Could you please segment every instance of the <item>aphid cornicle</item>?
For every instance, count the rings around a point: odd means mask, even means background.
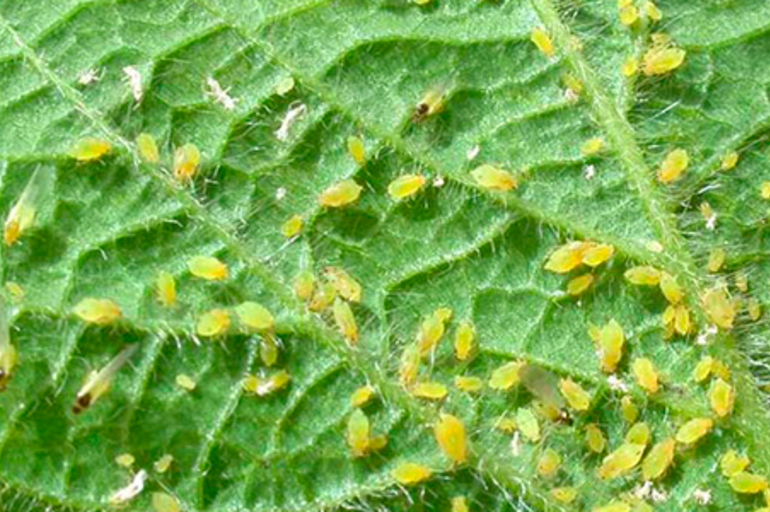
[[[339,208],[353,203],[358,200],[363,188],[350,178],[336,183],[327,188],[320,194],[319,199],[320,205],[332,208]]]
[[[17,350],[10,340],[10,328],[7,310],[7,306],[2,294],[0,294],[0,392],[5,390],[16,366],[18,358]]]
[[[193,179],[198,172],[200,165],[201,156],[200,151],[193,143],[188,143],[176,149],[174,156],[174,162],[173,171],[175,179],[184,182]]]
[[[139,346],[137,343],[126,347],[102,369],[91,373],[85,383],[78,392],[72,410],[74,414],[80,414],[91,406],[102,396],[108,392],[116,375],[119,371],[137,350]]]
[[[229,272],[227,265],[215,257],[203,256],[196,256],[187,261],[188,269],[194,276],[208,280],[222,280],[227,279]]]
[[[89,297],[81,300],[73,309],[73,313],[87,323],[91,323],[99,325],[106,325],[114,322],[122,318],[122,312],[119,306],[115,302],[110,299],[98,299]]]
[[[70,156],[81,162],[88,162],[98,160],[111,151],[112,147],[111,143],[102,139],[91,137],[87,137],[78,141],[73,147],[69,153]]]
[[[440,448],[444,454],[456,464],[462,464],[466,462],[468,457],[468,442],[465,427],[462,421],[456,416],[449,414],[441,413],[439,421],[434,425],[434,436]]]
[[[142,160],[148,163],[155,164],[159,162],[160,158],[159,150],[156,142],[153,136],[147,133],[141,133],[137,136],[136,143],[139,154]]]
[[[34,225],[34,222],[41,206],[41,203],[48,193],[51,180],[51,172],[46,168],[39,167],[31,176],[20,196],[9,212],[4,225],[3,238],[6,245],[10,246],[17,242],[22,235]]]

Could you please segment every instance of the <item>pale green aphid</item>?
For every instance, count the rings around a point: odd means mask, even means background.
[[[10,337],[10,329],[7,310],[7,305],[1,293],[0,296],[0,391],[5,390],[12,375],[17,362],[17,351],[15,347],[11,342]]]

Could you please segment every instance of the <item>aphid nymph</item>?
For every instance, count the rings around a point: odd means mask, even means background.
[[[118,372],[136,351],[138,348],[138,344],[133,344],[126,347],[112,360],[101,370],[92,372],[83,386],[78,392],[76,396],[76,400],[72,410],[74,414],[80,414],[92,405],[103,395],[109,390],[114,379]]]

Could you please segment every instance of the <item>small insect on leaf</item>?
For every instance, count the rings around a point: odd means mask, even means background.
[[[647,455],[642,463],[642,472],[645,480],[656,480],[662,478],[668,470],[672,464],[674,459],[676,443],[673,438],[668,438],[656,444],[655,444]]]
[[[661,272],[653,267],[647,266],[637,266],[629,269],[624,273],[624,278],[632,284],[642,286],[656,286],[660,284]]]
[[[559,388],[563,397],[564,397],[571,408],[578,411],[585,411],[589,408],[591,400],[590,394],[579,384],[568,378],[564,379],[561,379],[559,383]]]
[[[699,441],[704,436],[710,432],[715,422],[709,418],[696,418],[687,422],[678,429],[675,439],[677,443],[685,445],[692,445]]]
[[[565,404],[559,390],[559,381],[557,376],[548,370],[540,366],[532,364],[526,364],[519,369],[519,376],[526,389],[549,409],[556,410],[555,417],[559,416],[559,410],[563,408]]]
[[[559,487],[551,489],[550,494],[556,501],[567,504],[574,502],[578,495],[578,490],[574,487]]]
[[[418,374],[421,361],[419,346],[415,343],[405,347],[400,360],[399,373],[399,382],[403,387],[408,388],[415,382]]]
[[[328,281],[324,281],[315,290],[312,298],[308,306],[309,310],[315,312],[320,312],[324,311],[332,305],[337,296],[337,292],[333,284]]]
[[[581,295],[588,290],[595,280],[593,274],[588,273],[571,279],[568,281],[566,289],[567,293],[571,296],[577,296]]]
[[[582,263],[591,267],[596,267],[609,260],[614,254],[614,246],[607,244],[584,244],[583,245],[584,250],[582,254]]]
[[[416,106],[412,115],[412,122],[417,123],[425,121],[426,119],[443,111],[445,107],[445,99],[446,91],[444,87],[433,87],[426,92]]]
[[[174,276],[168,272],[164,271],[160,271],[156,278],[155,285],[156,297],[159,303],[165,307],[172,307],[176,305],[177,301],[177,297],[176,282]]]
[[[497,419],[494,424],[494,428],[498,430],[509,434],[514,433],[517,429],[517,424],[515,419],[511,417],[503,415],[498,418]]]
[[[360,302],[362,295],[362,288],[360,284],[342,268],[330,266],[324,269],[324,274],[327,280],[334,286],[336,293],[347,301],[356,302]]]
[[[604,480],[617,478],[633,469],[640,461],[647,445],[630,443],[624,443],[618,448],[604,458],[598,473],[600,478]]]
[[[278,341],[273,332],[265,332],[260,341],[259,350],[259,355],[261,360],[266,366],[270,367],[275,365],[279,357]]]
[[[467,503],[467,498],[464,496],[456,496],[451,499],[451,512],[471,512]]]
[[[639,411],[637,407],[630,396],[626,395],[621,400],[621,413],[624,419],[627,423],[632,424],[636,421],[639,415]]]
[[[434,436],[442,452],[456,464],[462,464],[466,462],[468,457],[468,442],[465,427],[462,421],[456,416],[449,414],[441,413],[439,421],[434,425]]]
[[[551,253],[544,267],[548,271],[561,274],[569,272],[582,264],[584,256],[588,249],[594,247],[587,242],[570,242],[558,247],[555,251]]]
[[[333,314],[335,322],[339,331],[345,338],[351,346],[357,345],[359,338],[358,326],[352,310],[349,304],[340,298],[336,298],[333,307]]]
[[[646,14],[649,19],[656,22],[662,20],[663,16],[662,12],[660,10],[654,2],[648,0],[644,4],[644,10]]]
[[[669,42],[665,44],[654,44],[643,56],[643,71],[645,75],[650,76],[666,74],[676,69],[682,65],[686,56],[686,51],[682,49],[671,46]]]
[[[732,329],[734,320],[737,313],[735,303],[729,297],[724,286],[719,286],[706,291],[701,298],[704,309],[707,315],[713,323],[724,330],[728,330]]]
[[[720,459],[720,470],[725,477],[731,477],[745,470],[750,465],[750,459],[745,455],[740,455],[733,449],[726,451]]]
[[[637,22],[640,17],[640,13],[636,6],[632,4],[620,8],[619,12],[619,16],[621,23],[625,26],[630,26]]]
[[[91,137],[87,137],[78,141],[69,152],[69,156],[70,156],[78,161],[85,162],[95,161],[100,159],[111,151],[112,147],[111,143],[101,139]]]
[[[52,180],[52,172],[46,168],[39,167],[31,176],[19,198],[9,212],[4,225],[3,238],[5,244],[10,246],[17,242],[21,236],[33,226],[42,202],[49,193]]]
[[[631,56],[626,59],[621,69],[621,73],[626,77],[629,78],[634,76],[638,73],[640,64],[638,58]]]
[[[534,414],[529,408],[519,408],[516,413],[515,420],[517,427],[525,438],[532,442],[538,442],[541,437],[541,432],[539,423],[536,416]]]
[[[469,358],[474,348],[476,334],[473,325],[469,321],[465,320],[459,324],[456,332],[454,341],[455,357],[460,361],[464,361]]]
[[[739,158],[739,154],[735,151],[731,151],[722,157],[721,162],[721,170],[726,171],[731,170],[735,168],[738,162]]]
[[[291,376],[286,370],[280,370],[266,378],[262,378],[252,375],[247,376],[242,383],[243,390],[248,393],[255,394],[261,397],[266,396],[283,389],[286,388],[291,380]]]
[[[592,423],[585,426],[586,437],[586,444],[591,452],[598,453],[605,452],[607,441],[604,435],[598,425]]]
[[[740,270],[735,273],[734,279],[736,288],[740,291],[744,293],[748,292],[749,286],[748,281],[748,277],[744,271]]]
[[[714,249],[710,252],[708,260],[707,265],[708,272],[713,273],[719,272],[723,266],[726,258],[726,252],[723,248],[719,247]]]
[[[360,137],[356,136],[349,136],[347,140],[347,148],[348,152],[353,159],[357,164],[362,165],[366,163],[365,145],[363,141]]]
[[[281,234],[286,238],[292,238],[296,236],[301,232],[303,225],[303,219],[301,215],[297,214],[298,215],[294,215],[282,224],[281,229]]]
[[[631,512],[631,507],[629,504],[622,501],[616,501],[609,502],[609,504],[602,506],[593,508],[591,512]]]
[[[1,293],[0,295],[0,392],[5,390],[16,366],[18,358],[17,350],[11,342],[10,335],[10,326],[8,318],[7,305]]]
[[[684,293],[674,277],[666,272],[661,272],[659,287],[670,304],[678,304],[684,298]]]
[[[713,357],[709,356],[704,356],[698,363],[695,368],[693,372],[693,377],[694,381],[699,383],[704,381],[710,376],[713,371],[715,361]]]
[[[361,409],[355,409],[351,414],[347,423],[347,442],[354,457],[361,457],[367,454],[369,449],[371,429],[369,420],[365,414]]]
[[[627,443],[636,444],[647,445],[651,437],[651,431],[648,425],[643,422],[637,422],[628,431],[624,437],[624,441]]]
[[[391,472],[391,476],[399,483],[403,485],[413,485],[429,479],[433,473],[430,468],[421,464],[409,462],[400,462]]]
[[[575,96],[575,100],[584,90],[584,85],[582,81],[573,75],[568,73],[563,76],[563,81],[567,88],[569,92]]]
[[[228,266],[217,258],[208,256],[196,256],[187,261],[188,268],[192,275],[207,280],[222,280],[227,279],[229,272]]]
[[[201,336],[212,337],[224,334],[229,329],[231,322],[230,316],[227,310],[221,309],[213,309],[200,316],[196,324],[196,333]]]
[[[562,457],[558,452],[548,447],[539,458],[537,464],[537,472],[541,477],[550,478],[556,474],[562,463]]]
[[[102,396],[108,392],[116,375],[138,348],[138,344],[133,344],[126,347],[104,367],[100,370],[91,372],[85,383],[78,392],[72,410],[74,414],[80,414],[91,406]]]
[[[427,181],[426,177],[422,175],[412,174],[405,175],[402,175],[391,182],[388,187],[388,193],[392,199],[398,201],[412,197],[418,193],[424,186]]]
[[[137,136],[136,143],[139,154],[142,160],[147,163],[156,164],[160,161],[160,153],[156,142],[153,136],[147,133],[141,133]]]
[[[499,390],[508,390],[520,383],[520,370],[526,364],[518,361],[512,361],[494,370],[489,381],[489,385],[492,389]]]
[[[173,172],[175,179],[181,182],[185,182],[193,179],[198,172],[200,167],[201,158],[201,154],[197,146],[191,143],[186,144],[177,148],[174,154],[174,159]]]
[[[306,301],[310,301],[313,296],[316,278],[310,271],[302,271],[294,278],[294,294],[301,300]]]
[[[154,492],[151,497],[151,501],[154,512],[181,512],[181,507],[177,499],[167,493],[159,492]]]
[[[735,389],[721,378],[717,378],[711,385],[708,394],[711,409],[721,418],[725,417],[733,412],[736,396]]]
[[[116,457],[115,462],[120,466],[126,468],[130,468],[135,462],[135,457],[129,453],[125,453]]]
[[[376,390],[370,385],[366,385],[360,387],[355,390],[351,396],[351,403],[353,407],[361,407],[369,403],[374,396]]]
[[[483,387],[483,380],[477,377],[467,376],[463,376],[459,375],[454,378],[454,385],[460,390],[469,393],[476,393],[480,391]]]
[[[119,306],[115,302],[110,299],[98,299],[89,297],[81,300],[73,309],[73,313],[87,323],[91,323],[99,325],[106,325],[114,322],[122,318],[122,312]]]
[[[664,159],[658,172],[658,179],[661,183],[668,184],[678,181],[682,176],[689,164],[689,157],[687,151],[680,149],[675,149],[667,154]]]
[[[422,357],[428,356],[432,352],[433,352],[444,335],[446,318],[443,312],[443,308],[439,308],[425,318],[420,325],[417,335],[417,343]]]
[[[652,361],[647,358],[636,358],[632,364],[632,371],[636,380],[640,387],[641,387],[650,394],[654,394],[658,392],[659,388],[659,374]]]
[[[543,28],[535,27],[531,31],[530,39],[541,52],[549,58],[554,56],[555,52],[555,48],[550,36],[548,34]]]
[[[625,336],[621,327],[616,320],[612,319],[601,329],[599,341],[599,352],[602,370],[607,373],[613,373],[616,369],[622,357],[625,340]]]
[[[178,374],[175,378],[175,383],[181,388],[189,392],[195,391],[197,384],[192,378],[185,374]]]
[[[275,319],[271,312],[262,305],[252,301],[246,301],[237,306],[234,310],[240,323],[248,328],[260,331],[267,331],[273,329],[275,325]]]
[[[174,458],[171,454],[164,454],[161,458],[154,462],[153,467],[157,473],[162,474],[166,472],[170,467],[173,462]]]
[[[597,154],[601,152],[604,148],[604,140],[600,137],[595,137],[585,141],[581,146],[581,154],[584,156],[592,156]]]
[[[438,382],[427,381],[429,382],[419,382],[412,387],[411,392],[413,396],[430,400],[442,400],[448,395],[448,390],[446,386]]]
[[[760,189],[760,193],[762,198],[768,200],[766,199],[770,199],[770,181],[765,181],[761,184]]]
[[[26,293],[23,287],[17,283],[12,281],[5,282],[5,289],[10,295],[14,302],[20,302],[25,298]]]
[[[762,314],[762,306],[756,298],[752,297],[747,301],[746,308],[749,316],[752,321],[758,321]]]
[[[730,477],[729,482],[730,485],[735,492],[743,494],[753,494],[762,492],[768,489],[768,482],[766,477],[743,471],[741,471]]]
[[[336,183],[332,185],[322,192],[319,197],[319,204],[326,207],[337,208],[352,204],[358,200],[362,192],[363,188],[350,178]]]
[[[471,170],[471,175],[479,186],[488,190],[504,192],[514,190],[518,187],[518,179],[510,172],[488,164],[484,164]]]

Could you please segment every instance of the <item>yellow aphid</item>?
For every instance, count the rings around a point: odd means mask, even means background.
[[[670,304],[678,304],[683,298],[685,294],[673,276],[666,272],[661,272],[659,287]]]
[[[241,324],[251,329],[262,331],[266,331],[272,329],[275,324],[274,316],[263,306],[255,302],[250,301],[246,301],[237,306],[234,310]]]
[[[298,235],[302,230],[304,221],[301,215],[297,214],[291,217],[282,224],[281,229],[281,234],[286,238],[292,238]]]
[[[643,56],[643,70],[646,76],[660,75],[668,73],[680,67],[684,61],[686,56],[686,51],[682,49],[671,46],[668,44],[656,44],[649,49]]]
[[[495,422],[494,426],[496,429],[509,434],[515,432],[517,429],[517,424],[515,419],[511,417],[505,415],[498,418]]]
[[[761,184],[760,189],[761,197],[764,199],[770,199],[770,181],[765,181]]]
[[[637,407],[630,396],[626,395],[621,400],[621,413],[625,421],[630,424],[634,423],[637,419],[639,415],[639,411]]]
[[[639,60],[635,56],[631,56],[626,59],[621,69],[623,75],[628,78],[634,76],[638,73],[639,67]]]
[[[632,25],[638,21],[640,16],[639,10],[633,5],[629,5],[620,9],[619,14],[620,20],[623,25],[628,26]]]
[[[637,422],[628,431],[624,437],[625,443],[648,445],[651,435],[651,431],[648,425],[643,422]]]
[[[732,449],[726,451],[720,459],[720,470],[725,477],[731,477],[745,470],[750,465],[750,459],[745,455],[739,455],[736,450]]]
[[[264,379],[251,375],[247,376],[243,381],[242,386],[245,391],[260,396],[265,396],[283,389],[289,384],[291,377],[289,373],[285,370],[281,370]]]
[[[719,327],[726,330],[732,329],[736,313],[735,303],[730,300],[724,287],[720,286],[706,291],[702,297],[702,301],[704,309],[711,321]]]
[[[431,400],[442,400],[447,396],[448,390],[446,386],[438,382],[427,381],[429,382],[419,382],[412,387],[411,392],[415,397],[428,399]]]
[[[571,279],[567,284],[566,290],[569,295],[573,296],[577,296],[583,294],[593,283],[595,279],[593,274],[588,273]]]
[[[10,246],[17,242],[22,235],[33,226],[36,217],[42,201],[50,189],[47,185],[50,183],[50,172],[39,167],[32,175],[26,185],[19,198],[9,212],[4,225],[3,238],[5,244]]]
[[[539,400],[535,400],[532,405],[533,410],[539,418],[553,422],[563,419],[562,411],[558,408],[553,406],[553,404],[545,402]],[[560,395],[558,399],[561,399]]]
[[[711,408],[719,417],[724,417],[730,414],[733,410],[736,396],[735,389],[721,378],[717,378],[711,385],[708,394],[708,396]]]
[[[159,162],[160,158],[159,150],[156,142],[153,136],[147,133],[140,133],[137,137],[136,142],[138,151],[141,158],[144,162],[155,164]]]
[[[165,307],[173,307],[177,301],[177,297],[176,282],[174,276],[168,272],[164,271],[160,271],[156,277],[155,288],[157,300]]]
[[[430,468],[421,464],[409,462],[402,462],[391,471],[391,476],[398,482],[403,485],[413,485],[421,482],[431,477],[432,473]]]
[[[416,379],[418,374],[421,361],[419,346],[415,343],[405,347],[400,360],[399,373],[399,381],[402,386],[406,388],[410,387]]]
[[[531,33],[530,39],[540,51],[548,57],[553,57],[555,53],[555,47],[550,37],[546,31],[539,27],[534,27]]]
[[[226,280],[229,274],[228,266],[217,258],[208,256],[196,256],[187,261],[189,271],[195,276],[208,280]]]
[[[17,350],[11,342],[10,335],[10,327],[9,323],[6,303],[1,293],[0,295],[0,392],[5,390],[16,366],[18,358]]]
[[[396,201],[409,198],[418,193],[424,186],[427,181],[426,177],[422,175],[412,174],[408,174],[399,177],[392,181],[388,187],[388,193],[392,199],[396,200]]]
[[[349,136],[347,139],[347,148],[348,152],[355,162],[360,165],[364,164],[366,162],[365,147],[363,140],[357,136]]]
[[[729,484],[735,492],[743,494],[753,494],[762,492],[768,489],[768,480],[763,476],[757,475],[743,471],[735,474],[729,479]]]
[[[662,12],[660,10],[654,2],[648,0],[644,4],[644,9],[646,14],[649,19],[656,22],[662,20],[663,16]]]
[[[537,471],[539,475],[544,477],[549,478],[555,475],[562,463],[562,457],[558,452],[550,448],[547,448],[540,457],[537,464]]]
[[[591,512],[631,512],[631,506],[627,503],[620,501],[615,500],[606,505],[598,507],[593,508]]]
[[[634,285],[653,286],[659,285],[661,277],[661,272],[653,267],[647,266],[638,266],[628,269],[624,274],[625,279]]]
[[[571,91],[576,95],[580,95],[584,90],[584,86],[583,82],[572,74],[564,74],[563,79],[564,83],[570,91]]]
[[[430,117],[443,111],[445,106],[445,94],[446,92],[444,87],[433,87],[426,92],[416,106],[412,115],[412,122],[419,123]]]
[[[296,84],[294,78],[289,76],[282,79],[275,87],[275,91],[279,96],[283,96],[293,90]]]
[[[23,287],[17,283],[12,281],[5,282],[5,288],[15,302],[19,302],[24,299],[26,293]]]
[[[196,326],[196,333],[201,336],[210,337],[221,335],[229,329],[231,322],[230,316],[227,310],[221,309],[212,309],[199,317]]]
[[[689,164],[689,156],[686,150],[680,149],[675,149],[668,153],[665,157],[658,172],[658,178],[660,182],[665,184],[672,183],[679,180]]]
[[[372,452],[378,451],[386,447],[388,442],[388,439],[386,435],[378,435],[370,438],[369,445],[369,450]]]
[[[113,301],[109,299],[83,298],[73,309],[74,314],[86,322],[101,325],[106,325],[118,320],[122,317],[122,312],[119,306]]]
[[[79,161],[86,162],[98,160],[111,151],[112,147],[110,142],[100,139],[91,137],[87,137],[77,142],[70,152],[69,155]]]
[[[596,267],[609,260],[614,254],[614,246],[607,244],[598,244],[594,245],[582,244],[586,247],[582,255],[582,263],[591,267]]]
[[[699,206],[699,209],[704,220],[708,222],[716,215],[711,205],[707,201],[703,201]]]
[[[699,383],[705,381],[711,374],[714,368],[714,358],[710,356],[704,356],[698,363],[695,368],[693,372],[693,379]]]
[[[201,153],[195,144],[189,143],[177,148],[174,155],[173,173],[175,178],[179,181],[188,181],[195,177],[200,167]]]
[[[602,328],[599,343],[599,352],[601,360],[601,366],[603,371],[609,373],[613,373],[622,357],[624,342],[625,344],[625,336],[621,327],[616,320],[612,319]]]
[[[467,360],[470,356],[474,348],[475,338],[476,334],[473,325],[468,321],[466,320],[461,322],[456,331],[454,343],[455,355],[458,360],[463,361]]]
[[[532,442],[537,442],[540,440],[541,436],[540,426],[537,418],[531,410],[527,408],[521,408],[517,410],[515,418],[516,426],[525,438]]]
[[[578,492],[575,487],[559,487],[551,489],[550,494],[555,500],[562,503],[569,504],[573,502],[577,498]]]
[[[761,305],[756,298],[751,297],[747,302],[747,309],[749,316],[752,321],[757,321],[761,317],[762,311]]]
[[[657,393],[659,389],[659,377],[658,372],[651,360],[647,358],[636,358],[632,364],[632,371],[637,382],[644,390],[651,394]]]
[[[270,367],[275,365],[278,359],[279,353],[278,341],[273,332],[265,332],[260,341],[259,350],[260,359],[266,366]]]
[[[727,366],[721,361],[715,359],[713,365],[713,370],[714,375],[726,381],[730,379],[731,372]]]
[[[351,402],[352,406],[357,407],[361,407],[369,402],[373,397],[375,393],[374,388],[370,385],[366,385],[360,387],[355,390],[351,396]]]
[[[347,430],[346,439],[349,446],[354,457],[362,457],[368,452],[369,448],[371,428],[369,420],[361,409],[355,409],[350,416],[347,423]]]
[[[310,271],[302,271],[294,278],[294,293],[300,300],[307,301],[311,300],[315,287],[315,277]]]
[[[484,164],[471,171],[472,176],[478,185],[486,189],[494,191],[500,191],[504,192],[516,189],[518,186],[518,180],[512,173],[489,164]]]
[[[738,270],[734,277],[735,285],[738,290],[744,293],[748,292],[749,285],[748,284],[748,277],[745,272]]]
[[[675,306],[674,321],[674,328],[677,333],[681,335],[686,335],[690,332],[692,325],[689,311],[684,304],[679,304]]]
[[[604,458],[598,473],[600,478],[604,480],[616,478],[630,471],[638,464],[641,459],[646,447],[644,444],[624,443],[618,448]]]
[[[588,446],[589,450],[595,453],[602,453],[606,449],[607,441],[602,431],[596,424],[592,423],[585,426],[586,435],[586,445]]]
[[[116,457],[115,462],[119,465],[126,468],[130,468],[135,462],[135,457],[127,452]]]
[[[738,162],[739,158],[739,154],[735,151],[731,151],[722,157],[721,162],[721,168],[723,171],[727,171],[731,170],[735,168]]]
[[[459,376],[459,375],[454,378],[454,383],[457,388],[462,391],[470,393],[475,393],[480,391],[483,387],[483,380],[477,377],[467,376]]]
[[[94,371],[90,373],[85,383],[77,393],[75,403],[72,410],[74,414],[80,414],[91,406],[102,396],[108,392],[116,375],[138,348],[137,343],[126,347],[102,369],[98,371]]]
[[[604,140],[600,137],[595,137],[585,141],[581,146],[581,154],[584,156],[591,156],[595,155],[600,152],[604,149]]]
[[[587,411],[590,405],[591,396],[581,385],[568,378],[559,380],[559,388],[561,393],[566,400],[570,407],[578,411]]]
[[[468,445],[465,427],[462,421],[456,416],[449,414],[441,413],[439,421],[434,425],[434,436],[442,452],[456,464],[462,464],[466,462],[468,457]]]
[[[341,207],[351,204],[358,200],[363,188],[350,178],[336,183],[332,185],[322,192],[319,197],[319,202],[321,206],[332,207],[334,208]]]
[[[328,281],[334,286],[336,293],[347,301],[356,302],[360,302],[362,295],[362,287],[351,275],[341,268],[330,266],[324,269],[324,274]]]
[[[722,267],[725,261],[726,256],[726,252],[723,248],[719,247],[712,250],[709,255],[707,266],[707,268],[710,273],[715,273],[719,271]]]
[[[691,445],[695,443],[708,433],[713,428],[714,422],[711,418],[696,418],[687,422],[678,429],[676,436],[676,441],[681,444],[686,445]]]
[[[452,317],[453,313],[453,309],[446,307],[441,307],[436,309],[434,313],[438,319],[445,323],[450,321]]]
[[[175,378],[175,383],[180,387],[185,390],[190,392],[195,390],[197,385],[195,381],[189,376],[185,374],[178,374]]]
[[[173,462],[174,458],[171,454],[164,454],[161,458],[154,462],[153,467],[156,472],[162,474],[166,472],[170,467]]]
[[[316,288],[308,306],[309,310],[315,312],[322,312],[331,306],[335,301],[337,294],[335,286],[330,281],[324,281]]]
[[[663,477],[670,467],[673,461],[675,453],[676,443],[673,438],[668,438],[653,446],[652,448],[642,463],[642,471],[644,480],[655,480]]]
[[[489,385],[492,389],[499,390],[509,390],[520,382],[520,371],[525,363],[517,361],[512,361],[494,370],[489,381]]]
[[[417,336],[417,341],[420,351],[420,355],[424,357],[428,355],[433,351],[440,341],[445,331],[445,317],[440,308],[435,311],[425,318],[421,324]]]
[[[176,499],[171,495],[161,492],[154,492],[151,497],[151,501],[154,512],[181,512],[181,507]]]
[[[569,272],[582,264],[584,255],[591,246],[584,242],[570,242],[558,247],[555,251],[551,253],[546,263],[544,268],[549,271],[560,274]]]
[[[462,496],[456,496],[451,499],[451,512],[470,512],[469,506],[468,506],[466,497]]]
[[[350,345],[354,346],[358,343],[359,335],[358,326],[355,317],[349,304],[340,298],[336,298],[333,307],[333,314],[335,322],[339,331],[346,339]]]

